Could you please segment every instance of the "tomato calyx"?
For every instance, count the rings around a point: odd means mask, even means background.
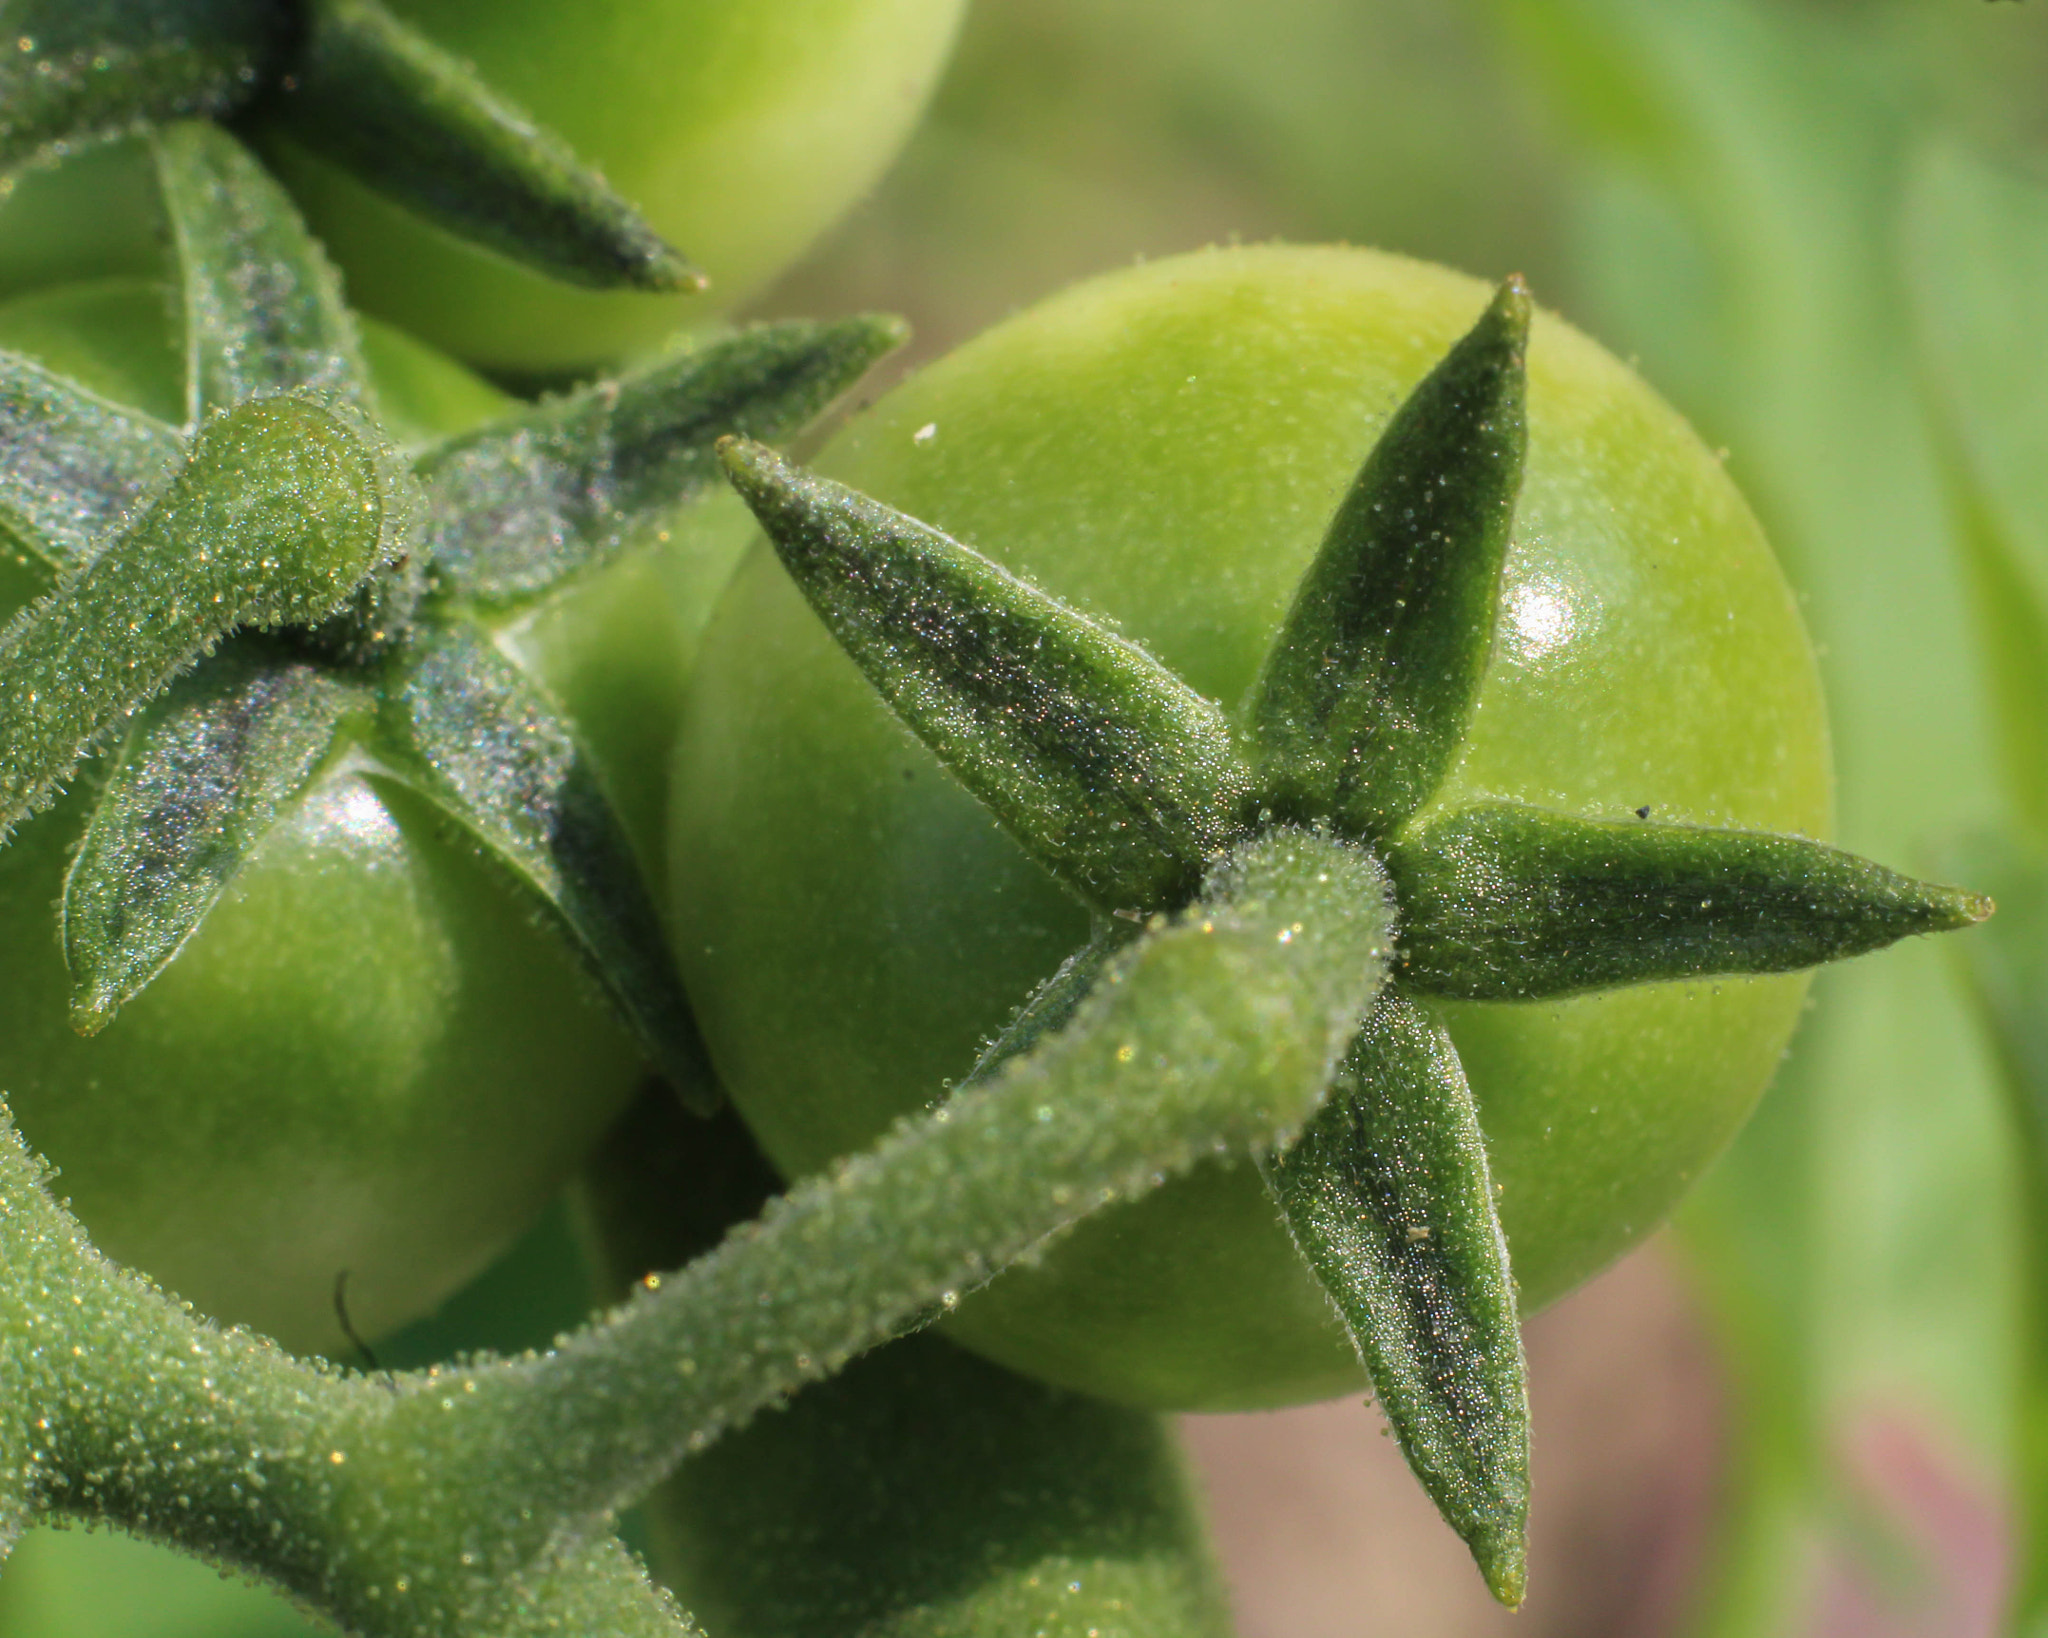
[[[480,80],[472,69],[370,0],[117,0],[83,7],[71,0],[30,0],[11,15],[15,37],[0,66],[0,168],[52,161],[82,147],[187,117],[231,118],[324,155],[400,204],[450,232],[563,281],[592,287],[674,292],[702,289],[708,281],[629,204],[546,128]]]
[[[1514,279],[1396,413],[1342,502],[1242,709],[1230,717],[1143,652],[929,526],[741,442],[722,445],[728,470],[806,598],[891,708],[1049,873],[1097,914],[1096,936],[1028,1002],[969,1079],[1059,1032],[1139,925],[1182,910],[1203,872],[1263,836],[1301,826],[1386,866],[1399,946],[1393,983],[1367,1013],[1302,1139],[1263,1168],[1300,1251],[1343,1316],[1411,1465],[1504,1603],[1521,1599],[1527,1498],[1527,1405],[1512,1278],[1472,1093],[1432,996],[1530,999],[1680,976],[1788,971],[1983,918],[1988,900],[1912,880],[1801,838],[1652,822],[1602,823],[1508,802],[1430,811],[1462,740],[1491,654],[1523,456],[1528,292]]]
[[[776,437],[804,424],[902,336],[895,320],[762,326],[521,412],[418,454],[401,453],[377,429],[375,396],[336,277],[280,187],[233,136],[197,121],[160,133],[156,159],[183,280],[188,425],[177,429],[96,397],[25,359],[0,355],[0,421],[24,434],[0,467],[0,523],[53,586],[0,640],[0,826],[35,808],[80,757],[125,726],[67,879],[60,914],[77,1027],[94,1033],[171,960],[278,819],[338,762],[415,790],[476,844],[571,944],[664,1075],[700,1104],[713,1097],[700,1043],[630,844],[587,754],[560,708],[497,647],[490,624],[646,539],[715,477],[714,437],[737,427]]]

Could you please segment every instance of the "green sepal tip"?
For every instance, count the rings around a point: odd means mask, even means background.
[[[367,686],[254,636],[228,643],[142,710],[117,756],[66,877],[61,909],[64,955],[73,980],[71,1022],[83,1035],[97,1032],[172,960],[273,825],[318,775],[346,721],[368,722],[375,702]]]
[[[1435,791],[1461,742],[1490,655],[1499,591],[1525,453],[1525,359],[1532,306],[1525,284],[1515,277],[1503,284],[1477,323],[1398,407],[1335,514],[1317,557],[1305,575],[1253,689],[1246,717],[1273,810],[1298,822],[1329,821],[1343,834],[1373,841],[1391,833]]]
[[[677,1094],[703,1113],[717,1107],[716,1083],[651,899],[625,833],[574,733],[554,703],[478,629],[461,622],[422,622],[410,642],[394,653],[384,677],[379,732],[371,747],[388,772],[423,795],[476,842],[558,927]]]
[[[310,0],[297,50],[256,112],[306,148],[343,166],[365,183],[445,230],[566,282],[592,287],[679,293],[704,288],[705,277],[654,231],[642,215],[551,133],[480,81],[470,68],[372,0]]]
[[[1978,894],[1919,881],[1852,854],[1797,837],[1638,820],[1584,820],[1518,804],[1499,803],[1454,810],[1397,840],[1385,857],[1403,911],[1401,985],[1414,993],[1473,1000],[1526,1000],[1657,980],[1793,971],[1875,950],[1906,936],[1959,929],[1990,916],[1992,902]]]
[[[760,519],[786,568],[834,636],[897,715],[1056,879],[1097,909],[1149,912],[1186,903],[1210,864],[1250,832],[1252,780],[1220,712],[1147,654],[937,530],[840,484],[795,469],[761,445],[733,438],[719,445],[732,481]]]
[[[730,432],[763,439],[784,437],[804,427],[908,335],[902,320],[877,314],[824,323],[796,321],[756,326],[704,343],[628,375],[519,412],[427,451],[415,465],[430,503],[426,547],[439,593],[498,608],[527,601],[655,534],[681,505],[721,478],[716,441]]]
[[[1468,1544],[1492,1594],[1509,1608],[1520,1604],[1525,1588],[1530,1436],[1526,1376],[1515,1291],[1474,1099],[1444,1025],[1412,1001],[1383,995],[1340,1065],[1329,1097],[1293,1147],[1265,1162],[1266,1176],[1300,1252],[1343,1318],[1408,1463],[1440,1512]]]

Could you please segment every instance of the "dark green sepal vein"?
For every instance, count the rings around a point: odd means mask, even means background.
[[[635,373],[542,405],[429,450],[415,466],[429,500],[428,552],[437,589],[480,605],[507,605],[529,599],[653,534],[680,505],[722,477],[714,446],[727,433],[772,440],[802,428],[908,334],[901,320],[865,315],[834,323],[790,322],[759,326],[707,343]]]
[[[61,912],[65,957],[73,979],[72,1022],[83,1033],[94,1033],[168,964],[278,818],[311,783],[350,718],[366,724],[375,711],[368,686],[301,658],[266,638],[251,636],[229,642],[140,712],[115,761],[67,876]]]
[[[202,429],[177,477],[134,524],[15,620],[0,638],[0,835],[45,800],[82,754],[236,626],[312,625],[345,605],[368,575],[392,558],[406,525],[410,495],[405,478],[361,418],[342,406],[286,396],[251,401],[217,416]]]
[[[27,556],[59,574],[80,566],[95,546],[117,531],[144,502],[168,485],[185,445],[177,431],[137,411],[101,398],[17,354],[0,352],[0,534]]]
[[[6,50],[0,53],[0,169],[61,157],[76,148],[138,131],[151,123],[184,116],[223,117],[244,104],[279,70],[291,43],[291,13],[273,0],[15,0],[5,14]]]
[[[1479,1000],[1538,999],[1632,983],[1713,975],[1791,971],[1875,950],[1906,936],[1957,929],[1988,917],[1993,906],[1980,895],[1915,880],[1851,854],[1796,837],[1631,820],[1586,820],[1505,802],[1456,810],[1401,838],[1385,856],[1403,912],[1401,986],[1416,993]]]
[[[1329,1097],[1292,1148],[1263,1162],[1266,1176],[1298,1247],[1344,1320],[1409,1464],[1446,1521],[1465,1539],[1494,1597],[1512,1608],[1522,1601],[1526,1568],[1525,1534],[1529,1494],[1529,1416],[1516,1296],[1473,1098],[1448,1033],[1421,1006],[1384,995],[1338,1068]]]
[[[1478,322],[1397,409],[1334,517],[1318,556],[1304,577],[1249,699],[1248,725],[1274,811],[1301,822],[1330,821],[1343,834],[1373,841],[1391,833],[1435,791],[1461,741],[1488,661],[1526,441],[1524,363],[1530,318],[1529,294],[1518,277],[1504,284]]]
[[[187,120],[158,133],[154,143],[158,177],[180,269],[184,316],[188,420],[192,425],[249,397],[308,388],[352,401],[373,414],[353,316],[344,302],[340,279],[283,189],[234,136],[209,123]]]
[[[1045,868],[1079,897],[1100,910],[1171,908],[1188,902],[1209,862],[1247,835],[1252,783],[1221,713],[1146,654],[938,531],[841,485],[796,470],[760,445],[732,439],[720,445],[732,480],[760,518],[787,569],[831,631],[893,710]]]
[[[422,622],[411,641],[389,662],[374,753],[393,775],[425,796],[475,840],[560,928],[679,1096],[715,1107],[714,1079],[631,847],[584,753],[557,707],[478,629],[463,622]]]
[[[637,211],[553,135],[483,84],[468,67],[371,0],[309,0],[303,38],[288,68],[256,111],[304,146],[346,167],[365,183],[450,232],[572,284],[669,292],[702,288],[704,279]]]

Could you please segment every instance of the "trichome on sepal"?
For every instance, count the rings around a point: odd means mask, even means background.
[[[490,636],[474,622],[520,607],[657,533],[662,521],[714,479],[713,441],[734,428],[777,437],[803,425],[903,335],[893,319],[767,325],[717,339],[423,451],[399,452],[374,427],[375,396],[337,278],[285,194],[225,130],[193,122],[158,132],[155,148],[181,281],[191,426],[180,430],[96,398],[27,360],[0,356],[1,410],[26,430],[0,465],[0,507],[25,556],[55,582],[0,645],[0,688],[23,704],[8,714],[4,821],[20,818],[91,748],[126,729],[69,874],[60,915],[78,1026],[96,1031],[171,960],[269,830],[328,769],[350,756],[418,788],[561,930],[663,1071],[700,1104],[710,1097],[700,1046],[631,848],[570,722],[544,690],[511,666],[451,663]],[[274,584],[297,560],[309,564],[308,585]],[[481,518],[474,491],[487,475],[494,503]],[[450,725],[460,725],[464,754],[448,754]],[[260,641],[237,632],[250,624],[277,628]]]
[[[1624,830],[1538,809],[1427,811],[1462,737],[1491,656],[1524,447],[1528,294],[1511,279],[1464,338],[1397,410],[1344,498],[1234,726],[1147,656],[928,525],[737,441],[726,463],[798,586],[883,699],[1045,870],[1094,911],[1170,909],[1202,848],[1226,849],[1277,824],[1309,824],[1388,861],[1402,951],[1385,1022],[1367,1018],[1348,1107],[1384,1095],[1384,1143],[1429,1158],[1412,1180],[1440,1214],[1430,1259],[1407,1240],[1414,1200],[1354,1150],[1370,1124],[1333,1110],[1315,1142],[1271,1174],[1283,1212],[1348,1326],[1419,1478],[1470,1545],[1496,1595],[1515,1603],[1522,1590],[1528,1425],[1512,1281],[1480,1141],[1456,1141],[1456,1050],[1428,1013],[1430,994],[1467,994],[1449,975],[1522,947],[1513,993],[1519,1000],[1668,977],[1802,967],[1983,918],[1987,900],[1908,879],[1810,841],[1641,820]],[[1034,998],[1011,1030],[1036,1038],[1086,989],[1088,972],[1118,941],[1110,929]],[[1448,1292],[1468,1321],[1444,1335],[1412,1316]],[[1331,1201],[1379,1233],[1332,1235]],[[1508,833],[1474,873],[1472,837]]]

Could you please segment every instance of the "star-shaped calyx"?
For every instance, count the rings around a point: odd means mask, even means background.
[[[48,800],[84,753],[115,741],[59,910],[77,1027],[95,1032],[172,959],[273,824],[338,760],[414,790],[464,831],[577,951],[655,1062],[687,1097],[710,1087],[694,1027],[630,845],[574,728],[553,700],[497,647],[492,628],[577,574],[653,537],[680,504],[716,480],[715,440],[737,430],[773,438],[803,425],[902,337],[893,319],[775,324],[738,332],[415,452],[386,439],[338,280],[276,181],[222,128],[198,120],[171,125],[153,140],[183,291],[189,410],[181,428],[106,401],[22,356],[0,352],[0,537],[50,585],[0,636],[0,836]]]
[[[567,146],[451,55],[372,0],[21,0],[8,8],[6,48],[0,51],[0,171],[56,160],[87,146],[191,116],[233,121],[253,133],[279,135],[350,170],[358,179],[445,230],[572,284],[664,292],[702,288],[703,276]]]
[[[1115,982],[1141,925],[1204,915],[1198,895],[1235,861],[1292,833],[1311,880],[1328,882],[1333,848],[1387,896],[1396,957],[1304,1132],[1261,1164],[1299,1250],[1345,1320],[1409,1462],[1502,1601],[1518,1603],[1523,1589],[1529,1427],[1515,1291],[1475,1104],[1451,1038],[1424,999],[1530,1000],[1653,980],[1793,970],[1982,918],[1989,904],[1801,838],[1640,820],[1614,824],[1502,801],[1438,811],[1430,806],[1465,736],[1491,652],[1525,446],[1524,363],[1531,310],[1527,291],[1513,279],[1395,414],[1339,506],[1245,703],[1228,716],[1144,652],[935,529],[738,439],[723,446],[727,468],[810,603],[884,699],[1040,864],[1095,913],[1097,934],[1033,997],[972,1073],[984,1081],[1033,1044],[1077,1021],[1098,979]]]

